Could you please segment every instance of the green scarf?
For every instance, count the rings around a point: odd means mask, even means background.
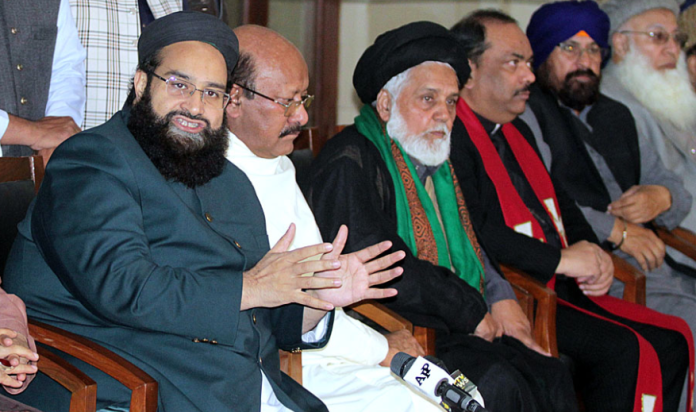
[[[385,163],[394,183],[397,218],[397,233],[405,242],[413,254],[418,258],[418,253],[406,191],[398,167],[391,150],[392,140],[401,152],[416,185],[418,197],[424,209],[432,230],[438,253],[438,266],[453,268],[457,276],[482,293],[483,266],[476,253],[462,224],[451,169],[448,161],[439,168],[432,177],[435,192],[443,223],[440,225],[435,208],[424,186],[421,182],[409,157],[398,142],[389,138],[375,110],[370,105],[364,105],[354,122],[359,132],[375,145]],[[442,226],[446,227],[443,235]]]

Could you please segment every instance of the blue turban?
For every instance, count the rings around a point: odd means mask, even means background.
[[[542,6],[533,14],[527,29],[527,35],[534,53],[534,68],[537,69],[548,57],[556,46],[584,30],[600,47],[609,48],[608,39],[610,27],[610,21],[606,13],[602,11],[594,1],[560,1],[562,2],[549,3]]]

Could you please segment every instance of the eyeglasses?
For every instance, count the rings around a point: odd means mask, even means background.
[[[599,57],[603,60],[608,56],[609,52],[608,48],[603,48],[596,44],[597,43],[592,43],[587,46],[583,48],[577,43],[573,41],[566,41],[558,44],[558,46],[563,53],[572,58],[577,60],[581,57],[583,53],[587,53],[591,57]]]
[[[659,45],[663,45],[667,43],[671,37],[680,48],[684,48],[685,45],[688,40],[688,35],[685,33],[677,31],[677,32],[671,34],[663,30],[643,31],[637,31],[625,30],[618,32],[624,34],[640,34],[649,36],[654,44]]]
[[[197,91],[201,92],[201,100],[203,103],[216,109],[224,109],[230,99],[230,95],[219,89],[212,89],[208,88],[202,89],[197,89],[194,84],[185,80],[182,80],[174,76],[172,76],[167,79],[160,76],[153,72],[151,72],[152,75],[166,83],[166,90],[170,96],[181,97],[191,97]]]
[[[285,108],[284,117],[290,117],[296,112],[299,107],[303,105],[307,109],[309,108],[314,98],[314,95],[309,95],[301,96],[301,100],[297,100],[291,99],[289,103],[284,103],[277,99],[272,98],[247,87],[237,83],[236,85],[245,90],[266,99],[271,101]]]

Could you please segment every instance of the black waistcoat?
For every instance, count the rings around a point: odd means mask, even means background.
[[[545,142],[549,145],[553,158],[551,174],[561,181],[568,193],[581,205],[604,211],[612,200],[600,175],[586,148],[585,142],[603,157],[617,182],[624,192],[632,186],[639,184],[641,172],[639,144],[635,122],[628,108],[602,94],[589,111],[586,122],[592,127],[591,132],[568,108],[561,108],[554,96],[537,87],[532,87],[532,93],[528,103],[538,120]]]

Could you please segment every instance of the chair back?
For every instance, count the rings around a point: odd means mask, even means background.
[[[44,164],[41,156],[32,156],[30,157],[0,157],[0,278],[2,277],[7,258],[17,233],[17,224],[24,219],[30,203],[38,191],[44,175]]]

